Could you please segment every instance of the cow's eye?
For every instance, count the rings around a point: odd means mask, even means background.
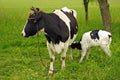
[[[36,19],[32,18],[27,19],[30,21],[34,21]]]
[[[33,23],[36,23],[38,21],[34,18],[30,18],[27,20]]]
[[[34,20],[36,18],[30,18],[27,20]]]

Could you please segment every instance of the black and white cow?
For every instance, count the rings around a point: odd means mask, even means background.
[[[25,37],[33,36],[34,35],[39,31],[43,30],[45,33],[45,35],[47,39],[47,47],[49,52],[50,60],[50,65],[49,74],[52,74],[53,72],[53,63],[55,58],[54,53],[59,53],[57,54],[61,53],[62,64],[62,68],[66,67],[65,66],[65,60],[66,54],[68,47],[68,46],[72,44],[77,35],[78,29],[76,18],[77,14],[75,10],[71,9],[69,9],[66,7],[59,9],[53,10],[55,11],[51,13],[47,13],[43,12],[37,8],[32,7],[31,10],[34,11],[30,14],[28,19],[26,23],[22,32],[22,35]]]
[[[81,63],[84,57],[87,55],[87,59],[88,58],[89,52],[88,52],[91,47],[96,46],[100,46],[105,52],[108,56],[111,56],[111,53],[109,47],[112,40],[111,32],[110,34],[109,32],[102,30],[92,30],[94,31],[90,31],[83,34],[82,39],[78,42],[76,42],[72,43],[71,48],[73,49],[77,48],[78,50],[82,50],[80,62]]]

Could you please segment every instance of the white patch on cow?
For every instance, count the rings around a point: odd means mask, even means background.
[[[68,42],[67,40],[65,43],[60,41],[59,44],[53,44],[52,42],[48,44],[51,44],[49,45],[50,49],[53,49],[51,50],[59,54],[60,53],[61,53],[64,48],[65,50],[65,47],[69,47],[65,45],[69,43]]]
[[[45,32],[44,28],[43,28],[39,31],[44,32]]]
[[[73,15],[76,19],[77,17],[77,13],[74,9],[70,9],[66,7],[64,7],[61,9],[65,12],[72,13],[73,10]]]
[[[41,30],[36,33],[36,35],[41,33],[48,34],[46,33],[44,28],[41,29]]]
[[[60,10],[56,10],[52,13],[54,13],[59,16],[59,18],[65,22],[68,27],[68,28],[70,32],[70,19]]]
[[[27,35],[26,34],[24,30],[25,30],[25,27],[28,22],[27,20],[26,22],[21,33],[22,33],[23,37]]]
[[[69,45],[71,45],[76,38],[77,36],[77,34],[74,34],[73,38],[69,40]]]
[[[71,13],[72,12],[71,9],[66,8],[68,7],[64,7],[61,9],[65,12]]]
[[[111,35],[111,33],[101,30],[100,30],[98,34],[100,37],[100,41],[103,41],[99,43],[106,44],[110,44],[108,43],[112,41],[112,38],[109,39],[109,38],[105,36]]]

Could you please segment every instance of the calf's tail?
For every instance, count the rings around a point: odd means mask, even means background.
[[[77,43],[73,43],[69,46],[73,49],[75,49],[75,48],[79,50],[83,49],[81,47],[81,46],[80,42],[75,42]]]

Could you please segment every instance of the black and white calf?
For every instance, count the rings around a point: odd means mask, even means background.
[[[52,74],[53,72],[53,63],[55,58],[54,53],[59,53],[57,54],[61,53],[62,64],[62,68],[66,67],[65,66],[65,60],[66,54],[68,47],[68,46],[72,44],[77,35],[78,29],[76,18],[77,14],[75,10],[71,9],[69,9],[66,7],[65,7],[61,9],[53,10],[55,11],[51,13],[47,13],[43,12],[37,8],[32,7],[31,10],[34,12],[30,13],[30,14],[28,19],[26,23],[22,32],[22,35],[25,37],[33,36],[34,35],[38,32],[42,30],[45,32],[45,35],[47,39],[47,47],[49,52],[50,60],[50,66],[49,73]]]
[[[96,46],[100,46],[105,52],[108,56],[111,56],[111,53],[109,47],[112,40],[111,32],[110,34],[109,32],[102,30],[92,30],[94,31],[90,31],[83,34],[82,39],[78,42],[72,43],[71,48],[75,49],[76,48],[80,50],[82,50],[80,61],[80,64],[85,56],[86,54],[88,58],[89,53],[90,52],[88,52],[91,47]]]

